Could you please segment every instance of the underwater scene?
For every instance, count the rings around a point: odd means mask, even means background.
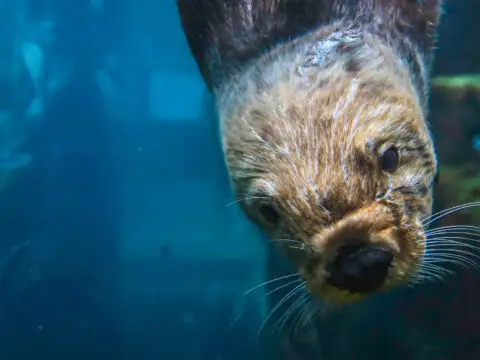
[[[436,360],[480,360],[480,46],[479,1],[471,0],[0,0],[0,360]]]

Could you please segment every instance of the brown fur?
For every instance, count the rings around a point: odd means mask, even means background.
[[[432,212],[432,185],[437,165],[433,144],[426,124],[426,113],[429,51],[438,19],[438,3],[432,0],[422,1],[426,8],[414,7],[413,1],[359,0],[347,2],[332,1],[329,15],[331,21],[308,34],[279,45],[213,84],[220,122],[220,130],[225,157],[234,190],[245,213],[278,243],[298,268],[311,293],[336,302],[355,300],[361,296],[344,292],[326,284],[327,264],[332,261],[343,240],[351,235],[368,242],[386,246],[394,252],[394,262],[383,290],[406,282],[415,274],[423,255],[425,236],[421,221]],[[383,173],[379,167],[379,155],[390,146],[395,146],[400,151],[400,167],[393,173]],[[280,215],[280,222],[273,227],[263,221],[257,210],[263,203],[273,206]],[[302,243],[302,250],[294,249],[291,241]],[[355,16],[351,15],[352,8],[359,10]],[[424,36],[419,35],[420,28],[426,30]],[[276,1],[276,7],[286,2]]]

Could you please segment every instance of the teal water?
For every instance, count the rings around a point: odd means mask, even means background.
[[[288,264],[269,249],[269,243],[243,215],[233,197],[218,143],[212,99],[189,52],[181,27],[174,1],[84,0],[0,0],[0,159],[0,358],[5,360],[82,359],[237,360],[272,359],[301,360],[314,359],[357,360],[370,359],[479,359],[478,332],[478,276],[466,270],[457,281],[389,294],[369,304],[333,314],[321,325],[286,337],[267,328],[260,338],[257,334],[274,300],[267,301],[266,288],[259,288],[245,297],[241,294],[265,280],[268,266],[289,272]],[[470,108],[476,117],[479,97],[476,92],[459,105],[461,111],[431,110],[436,117],[467,118],[456,127],[449,121],[434,124],[445,165],[453,169],[445,194],[462,194],[463,198],[440,197],[439,206],[476,199],[479,126],[471,122]],[[480,73],[476,19],[468,15],[480,9],[467,0],[450,5],[443,27],[435,74]],[[465,145],[461,153],[448,152],[460,144]],[[232,324],[238,312],[244,314]],[[469,164],[458,161],[468,157]]]

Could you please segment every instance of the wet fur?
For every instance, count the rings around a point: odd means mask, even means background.
[[[326,284],[326,266],[334,257],[343,240],[350,236],[360,236],[365,240],[387,246],[395,252],[395,259],[384,289],[407,282],[415,273],[423,257],[425,234],[420,221],[431,213],[433,180],[436,173],[437,163],[432,140],[426,123],[429,69],[440,11],[440,1],[374,0],[315,1],[307,0],[260,1],[218,0],[179,0],[179,9],[189,44],[205,79],[215,96],[223,148],[233,187],[245,213],[274,239],[289,239],[301,242],[305,250],[299,251],[284,243],[283,249],[297,266],[312,293],[336,302],[355,300],[358,296],[340,291]],[[391,144],[400,150],[400,166],[394,174],[383,174],[378,163],[379,155]],[[263,221],[257,211],[262,202],[274,206],[281,215],[280,223],[273,227]]]
[[[177,0],[183,28],[191,50],[208,85],[212,88],[229,78],[263,53],[312,31],[317,31],[323,27],[328,31],[328,27],[337,22],[339,28],[356,28],[365,30],[382,38],[410,62],[413,68],[430,65],[432,51],[440,14],[440,0]],[[424,64],[415,64],[419,60]],[[418,73],[420,68],[413,71]]]

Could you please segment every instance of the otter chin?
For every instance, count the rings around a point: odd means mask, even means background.
[[[427,125],[428,81],[435,35],[440,13],[440,1],[366,0],[359,1],[323,0],[272,1],[178,0],[183,29],[202,74],[214,96],[218,114],[219,135],[232,186],[241,208],[283,251],[302,277],[309,292],[328,302],[339,303],[353,302],[375,293],[414,281],[425,254],[426,236],[422,221],[432,214],[432,189],[438,169],[433,142]]]

